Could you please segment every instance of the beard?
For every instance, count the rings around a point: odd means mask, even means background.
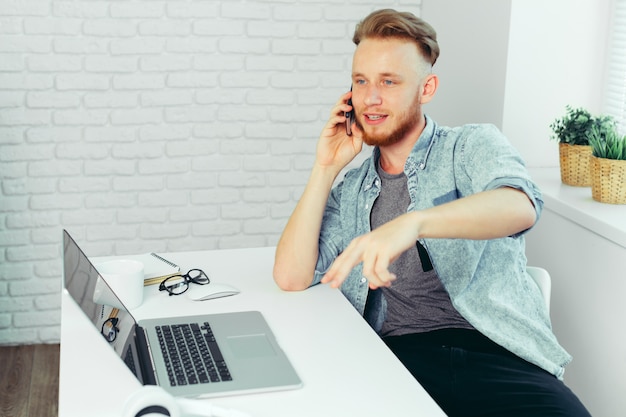
[[[363,142],[370,146],[389,146],[397,143],[404,139],[420,122],[420,98],[418,93],[408,110],[399,114],[398,123],[394,130],[389,133],[383,132],[368,132],[358,118],[355,119],[356,126],[359,128],[362,133],[362,138]]]

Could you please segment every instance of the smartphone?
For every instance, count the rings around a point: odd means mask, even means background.
[[[352,135],[352,130],[351,126],[354,120],[354,109],[350,110],[352,111],[345,112],[346,122],[346,134],[350,136]],[[352,99],[350,98],[347,102],[348,105],[352,106]],[[350,90],[351,92],[352,90],[352,85]]]

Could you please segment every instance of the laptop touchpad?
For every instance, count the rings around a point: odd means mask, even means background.
[[[275,354],[274,350],[264,334],[258,335],[251,335],[231,337],[228,338],[228,343],[235,356],[242,358],[251,358],[269,356],[274,356]]]

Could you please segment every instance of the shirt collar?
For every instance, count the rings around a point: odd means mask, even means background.
[[[425,115],[426,124],[410,154],[405,165],[405,173],[411,170],[421,170],[425,169],[430,151],[435,141],[435,134],[437,126],[436,124],[429,116]]]

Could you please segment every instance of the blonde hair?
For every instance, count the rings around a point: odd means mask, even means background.
[[[408,12],[401,12],[391,9],[384,9],[373,12],[364,19],[356,26],[352,41],[357,45],[363,40],[367,38],[396,38],[405,39],[413,41],[421,52],[424,59],[432,65],[434,65],[440,53],[436,32],[432,26],[423,20]]]

